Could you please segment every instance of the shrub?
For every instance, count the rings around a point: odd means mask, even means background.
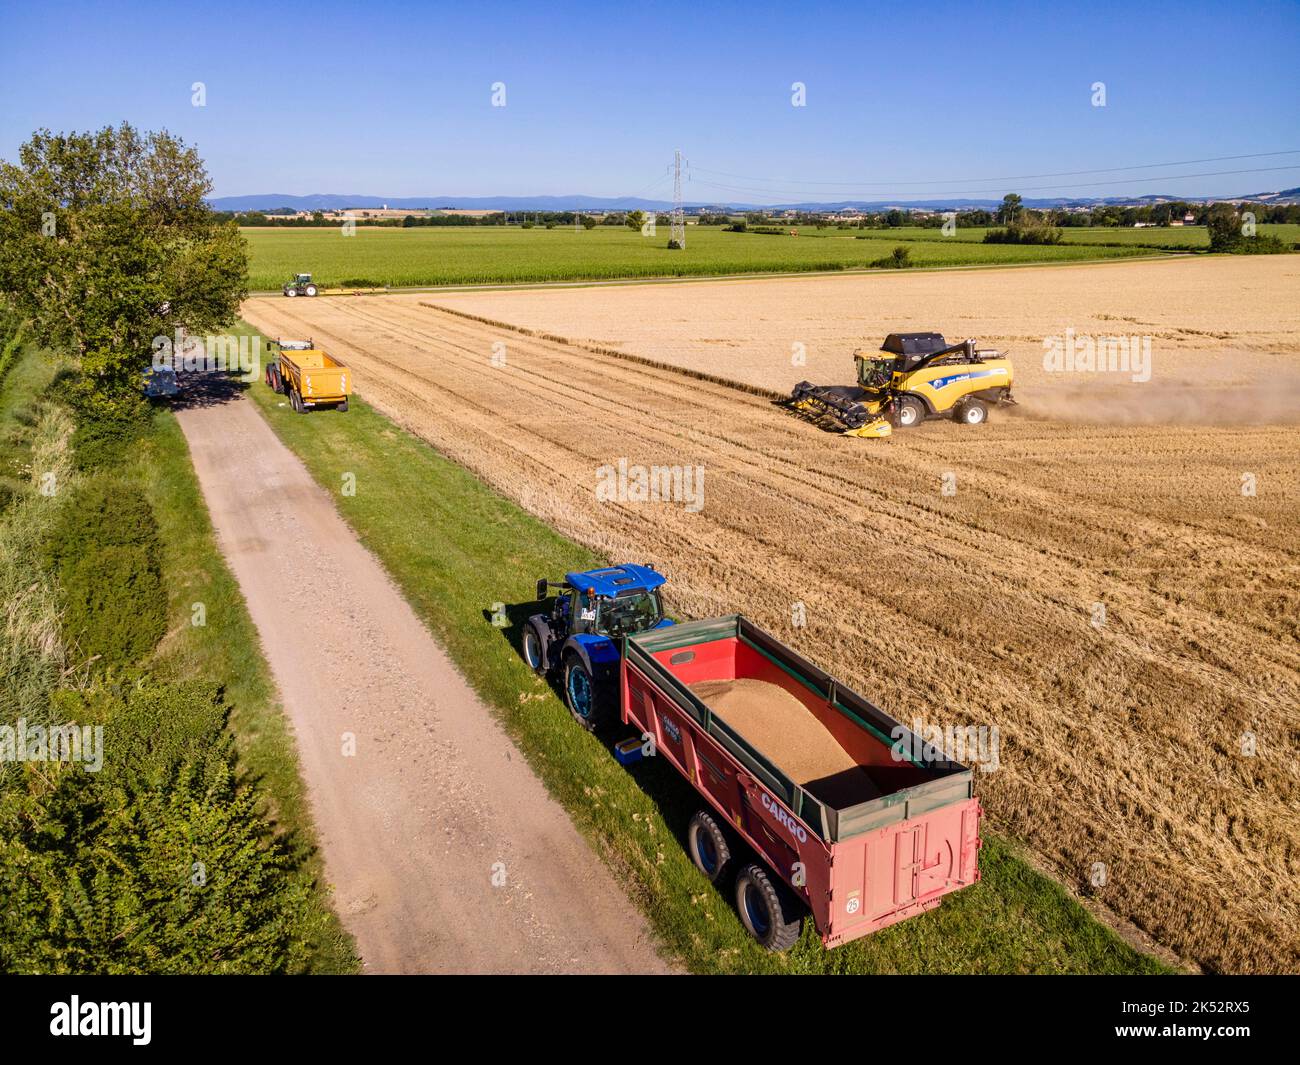
[[[63,634],[85,658],[94,658],[96,670],[126,667],[141,661],[165,633],[167,602],[160,569],[161,546],[157,523],[148,502],[140,490],[107,476],[75,486],[67,493],[42,545],[44,564],[58,578],[64,604]]]
[[[874,261],[869,264],[872,268],[881,268],[904,269],[913,266],[910,254],[910,249],[902,245],[895,247],[889,256]]]
[[[250,789],[237,786],[232,749],[223,728],[224,712],[214,686],[193,683],[131,690],[125,698],[101,692],[65,700],[69,709],[79,703],[76,720],[105,722],[104,770],[94,775],[80,767],[56,766],[48,785],[0,796],[0,908],[5,914],[5,935],[0,940],[0,970],[24,973],[252,973],[292,971],[303,958],[310,881],[297,873],[299,858],[273,836]]]
[[[1062,231],[1058,228],[1042,223],[1030,221],[1016,221],[1001,229],[992,229],[985,233],[982,243],[991,244],[1050,245],[1060,244],[1063,238]]]

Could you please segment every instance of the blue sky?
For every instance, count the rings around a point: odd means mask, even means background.
[[[388,195],[672,195],[667,165],[678,146],[692,163],[686,199],[760,202],[972,195],[1235,194],[1300,185],[1300,154],[1067,177],[1024,177],[1300,148],[1300,4],[1012,4],[608,4],[279,4],[63,4],[6,4],[0,36],[0,157],[10,158],[34,128],[87,129],[126,119],[143,128],[166,127],[200,148],[220,196],[262,192]],[[1169,175],[1288,166],[1287,170],[1178,179]],[[207,106],[191,106],[191,84],[205,82]],[[806,107],[791,107],[791,85],[806,83]],[[490,106],[493,82],[506,84],[506,107]],[[1092,107],[1093,82],[1106,85],[1106,107]]]

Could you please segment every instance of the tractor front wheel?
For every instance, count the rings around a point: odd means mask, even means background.
[[[290,287],[284,290],[284,295],[288,297],[294,297],[298,294],[294,287]]]
[[[528,665],[535,673],[540,674],[545,673],[541,641],[535,628],[530,625],[525,630],[523,641],[523,655]]]

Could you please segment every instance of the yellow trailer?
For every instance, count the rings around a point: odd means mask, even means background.
[[[341,411],[348,410],[348,398],[351,392],[351,374],[348,367],[314,345],[312,341],[275,340],[270,342],[279,349],[278,357],[267,365],[265,373],[266,383],[278,393],[287,395],[294,410],[302,414],[317,406],[332,406]]]

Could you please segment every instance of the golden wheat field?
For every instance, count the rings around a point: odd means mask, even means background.
[[[310,336],[355,368],[357,389],[372,403],[566,534],[615,558],[651,562],[669,574],[672,608],[686,617],[743,611],[906,722],[998,726],[999,768],[978,775],[979,793],[996,826],[1026,843],[1074,890],[1093,897],[1186,959],[1218,971],[1294,971],[1300,960],[1300,428],[1286,398],[1300,368],[1300,258],[1280,258],[494,293],[248,301],[244,316],[269,336]],[[941,420],[878,441],[844,438],[801,421],[753,389],[786,390],[795,380],[848,381],[851,349],[906,327],[1012,347],[1022,406],[976,429]],[[1152,376],[1146,384],[1045,373],[1042,336],[1065,330],[1152,336]],[[597,499],[598,468],[623,458],[630,464],[704,467],[703,506]],[[790,364],[792,343],[806,344],[806,366]],[[501,589],[504,602],[527,598],[528,589]],[[707,377],[736,378],[750,392]],[[792,624],[799,603],[807,625]]]

